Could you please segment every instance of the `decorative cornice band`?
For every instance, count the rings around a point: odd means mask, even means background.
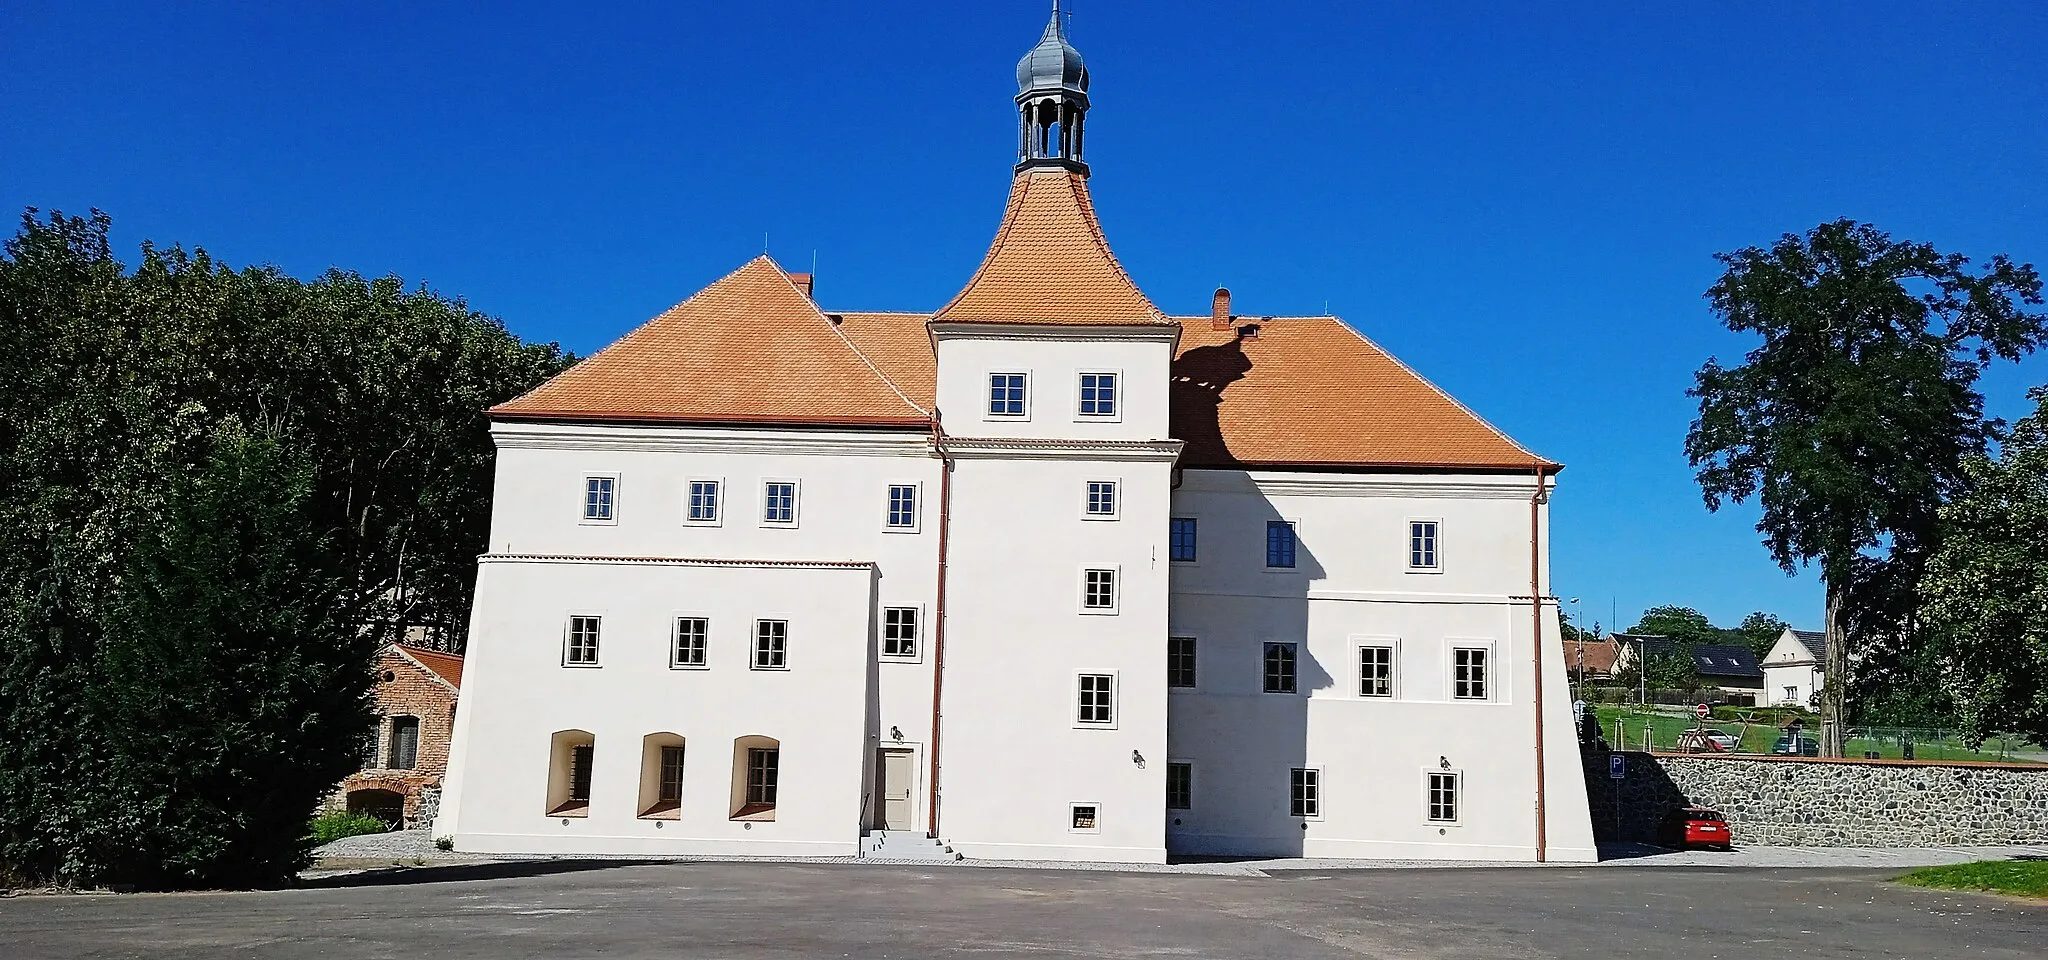
[[[1484,475],[1292,473],[1206,469],[1185,471],[1182,491],[1256,494],[1268,496],[1319,496],[1396,498],[1528,500],[1535,491],[1534,475],[1493,477]]]
[[[947,437],[942,441],[942,449],[952,457],[962,459],[1079,460],[1110,461],[1170,462],[1177,458],[1184,444],[1177,440],[1150,440],[1138,441],[1014,438],[969,438]]]
[[[714,431],[701,428],[618,427],[596,427],[555,424],[499,423],[492,425],[492,438],[499,449],[568,449],[616,452],[666,452],[670,453],[853,456],[922,458],[930,456],[930,437],[926,432],[860,433],[847,431],[775,432]]]
[[[968,337],[979,339],[1044,341],[1139,341],[1173,343],[1178,341],[1182,330],[1178,323],[1082,324],[982,322],[960,321],[933,321],[927,325],[936,339],[942,340],[952,337]]]
[[[853,570],[872,570],[876,565],[869,561],[774,560],[661,557],[634,557],[578,555],[515,554],[490,553],[479,556],[479,563],[549,563],[719,567],[832,569]]]

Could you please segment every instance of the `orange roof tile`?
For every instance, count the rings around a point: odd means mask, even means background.
[[[856,352],[783,270],[764,254],[533,390],[490,411],[500,417],[897,425],[924,426],[928,415],[906,400]]]
[[[936,322],[1154,325],[1171,322],[1141,293],[1111,253],[1091,202],[1084,176],[1068,170],[1040,168],[1017,172],[1003,219],[987,255],[965,288],[931,318]]]
[[[464,660],[462,656],[398,643],[397,647],[406,655],[453,686],[460,688]]]

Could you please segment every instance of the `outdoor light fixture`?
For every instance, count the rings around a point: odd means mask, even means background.
[[[893,739],[900,742],[905,738],[899,727],[893,725],[890,729],[890,734]]]
[[[1451,768],[1451,765],[1446,757],[1440,755],[1439,760],[1440,768],[1447,770]]]
[[[1133,749],[1132,754],[1133,763],[1141,768],[1145,766],[1145,760],[1139,750]]]

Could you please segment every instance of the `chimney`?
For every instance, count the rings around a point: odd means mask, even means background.
[[[807,298],[815,300],[813,277],[812,273],[803,273],[791,272],[787,274],[791,281]]]
[[[1230,291],[1226,288],[1218,287],[1214,294],[1212,302],[1212,330],[1219,331],[1226,331],[1232,329],[1231,316],[1231,298]]]

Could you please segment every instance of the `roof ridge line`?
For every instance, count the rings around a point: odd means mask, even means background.
[[[1350,333],[1377,351],[1389,361],[1445,400],[1488,429],[1515,449],[1525,454],[1535,461],[1531,466],[1562,467],[1557,463],[1535,453],[1413,368],[1365,334],[1334,316],[1324,318],[1303,318],[1308,319],[1331,319],[1342,329]]]
[[[933,414],[915,402],[870,360],[840,329],[810,296],[806,295],[785,270],[768,255],[764,253],[758,259],[767,259],[784,281],[809,308],[815,317],[838,339],[899,399],[925,417],[930,418]]]

